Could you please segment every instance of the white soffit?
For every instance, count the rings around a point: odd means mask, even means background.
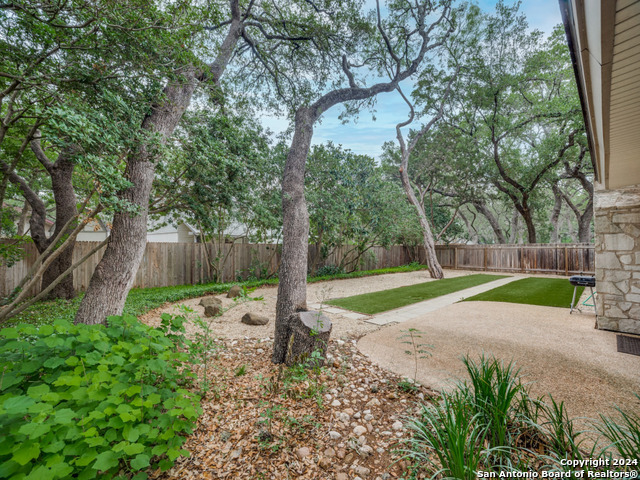
[[[597,150],[596,156],[602,183],[606,185],[607,174],[608,174],[605,161],[606,157],[606,141],[604,137],[605,127],[603,120],[606,114],[603,110],[602,53],[602,34],[601,29],[602,21],[600,0],[584,0],[583,7],[585,28],[580,38],[580,47],[583,64],[583,74],[588,75],[587,93],[593,133],[595,138],[593,148]],[[580,18],[576,18],[576,25],[580,24]],[[582,3],[578,0],[577,3]]]

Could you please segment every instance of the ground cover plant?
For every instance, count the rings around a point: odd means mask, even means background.
[[[458,291],[507,277],[503,275],[474,274],[470,275],[434,281],[377,292],[330,300],[325,303],[365,314],[374,314],[390,310]]]
[[[198,297],[210,294],[219,294],[228,291],[231,286],[236,285],[244,286],[249,289],[269,285],[277,285],[278,278],[229,283],[215,283],[149,288],[135,288],[130,291],[124,309],[126,315],[138,316],[168,303],[174,303],[185,299]],[[66,300],[62,299],[38,302],[20,314],[8,320],[4,325],[14,325],[18,323],[28,323],[36,325],[49,324],[55,319],[63,319],[72,322],[81,300],[82,294],[72,300]],[[308,283],[339,279],[359,278],[369,276],[425,270],[428,267],[415,263],[404,266],[348,273],[339,273],[320,275],[308,278]]]
[[[474,296],[464,299],[464,301],[488,301],[525,304],[556,307],[569,308],[575,287],[566,279],[550,278],[539,278],[531,277],[512,282],[508,284]],[[576,294],[576,299],[579,299],[585,287],[578,287]]]
[[[421,414],[409,420],[408,425],[414,436],[406,443],[405,458],[414,463],[414,473],[422,475],[414,478],[441,478],[476,479],[479,471],[499,473],[508,471],[533,472],[547,471],[564,474],[564,478],[598,478],[608,471],[623,472],[635,472],[639,470],[640,447],[640,415],[618,409],[619,418],[601,416],[599,421],[592,420],[588,428],[579,430],[574,419],[569,418],[563,402],[556,402],[550,394],[547,398],[532,398],[526,384],[522,383],[519,370],[512,363],[506,364],[495,358],[482,356],[477,362],[468,357],[463,358],[470,380],[459,384],[453,391],[444,393],[441,401],[423,405]],[[566,465],[566,459],[586,461],[581,465]],[[608,464],[591,462],[599,459],[606,460]],[[595,472],[590,475],[583,472]]]
[[[150,328],[131,316],[110,317],[107,325],[72,324],[65,320],[55,320],[52,325],[35,326],[24,324],[2,329],[0,337],[0,478],[18,479],[25,478],[133,478],[140,480],[147,478],[146,469],[151,466],[165,470],[171,467],[176,458],[189,453],[181,448],[200,413],[199,398],[193,389],[196,378],[188,366],[190,342],[181,335],[183,318],[166,315],[159,329]]]

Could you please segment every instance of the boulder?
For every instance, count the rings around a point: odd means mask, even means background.
[[[213,305],[217,304],[218,305],[222,305],[222,300],[215,296],[206,296],[208,297],[203,297],[199,303],[199,305],[205,307],[208,305]]]
[[[227,295],[227,298],[233,298],[241,296],[242,292],[242,288],[237,285],[233,285],[230,289]]]
[[[214,304],[209,304],[205,305],[204,312],[205,317],[214,317],[220,315],[221,311],[221,305],[216,303],[212,303]]]
[[[241,322],[248,325],[265,325],[269,322],[269,318],[255,313],[249,312],[242,317]]]

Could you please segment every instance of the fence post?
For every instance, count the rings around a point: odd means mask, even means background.
[[[487,253],[487,248],[485,245],[484,250],[484,271],[487,271],[487,257],[488,251]]]
[[[520,251],[521,255],[520,254],[521,272],[524,273],[525,273],[525,269],[524,254],[524,247],[521,247]]]
[[[454,247],[454,269],[458,269],[458,248],[456,247]]]
[[[568,249],[565,245],[564,249],[565,265],[565,276],[568,276]]]

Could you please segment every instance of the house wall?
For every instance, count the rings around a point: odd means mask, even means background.
[[[180,243],[192,243],[196,241],[196,238],[192,231],[183,223],[180,223],[177,228],[177,241]]]
[[[597,326],[601,329],[640,334],[640,185],[617,190],[595,191],[595,227],[597,310]]]

